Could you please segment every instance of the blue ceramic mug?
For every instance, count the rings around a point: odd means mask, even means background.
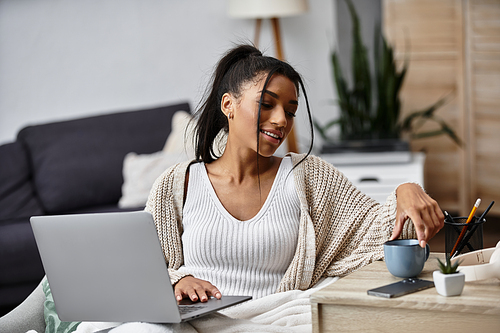
[[[428,244],[423,249],[419,244],[418,239],[399,239],[397,240],[387,241],[384,245],[384,253],[386,266],[391,274],[397,277],[405,278],[416,277],[423,269],[424,265],[430,254],[430,248]]]

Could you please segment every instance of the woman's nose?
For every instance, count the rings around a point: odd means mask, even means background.
[[[276,106],[273,110],[271,114],[271,118],[270,119],[271,123],[277,125],[281,126],[286,127],[287,123],[286,114],[284,109],[280,106]]]

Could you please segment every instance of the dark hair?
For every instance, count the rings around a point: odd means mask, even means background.
[[[264,92],[273,74],[279,74],[285,76],[293,82],[297,89],[302,88],[307,108],[311,132],[311,142],[307,155],[311,152],[313,144],[313,129],[311,112],[301,75],[287,63],[272,57],[264,56],[256,47],[249,45],[240,45],[227,52],[220,60],[213,75],[211,88],[207,90],[205,99],[196,114],[197,122],[195,130],[195,154],[197,160],[209,163],[219,158],[214,150],[214,141],[221,130],[228,131],[228,121],[221,109],[221,101],[224,94],[229,93],[238,98],[241,94],[242,85],[256,79],[258,75],[267,75],[258,109],[258,123],[260,120],[261,108]],[[259,144],[259,130],[257,125],[257,147]]]

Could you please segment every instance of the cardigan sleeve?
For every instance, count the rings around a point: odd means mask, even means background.
[[[316,263],[312,283],[316,283],[322,276],[344,276],[376,260],[383,258],[383,243],[389,239],[393,231],[396,214],[397,202],[394,190],[384,204],[380,204],[360,191],[337,169],[329,163],[315,156],[309,156],[305,162],[305,185],[309,211],[314,227],[316,239]],[[412,223],[405,223],[404,237],[413,237]]]
[[[185,174],[190,162],[180,164],[177,164],[167,169],[155,182],[150,192],[145,210],[152,214],[156,227],[159,239],[168,268],[172,284],[176,283],[182,278],[191,274],[183,273],[176,270],[183,264],[183,256],[181,236],[182,234],[182,207],[184,192]]]

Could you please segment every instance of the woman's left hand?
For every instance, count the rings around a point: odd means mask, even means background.
[[[397,197],[397,209],[395,226],[390,240],[397,239],[401,233],[406,219],[410,218],[414,225],[419,243],[421,247],[425,247],[428,241],[437,234],[438,231],[444,227],[444,215],[437,202],[425,193],[419,185],[411,183],[407,183],[399,186],[396,191]]]

